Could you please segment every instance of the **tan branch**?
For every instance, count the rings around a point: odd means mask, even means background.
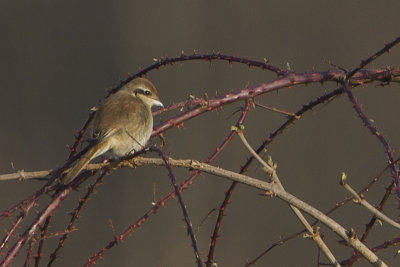
[[[358,203],[363,206],[374,215],[381,220],[398,229],[400,229],[400,224],[396,222],[384,214],[372,205],[366,200],[365,199],[363,195],[359,195],[347,182],[347,177],[345,173],[343,173],[341,179],[340,184],[348,191],[349,191],[354,198],[357,202]]]
[[[16,179],[21,181],[29,179],[38,178],[43,178],[47,177],[51,174],[53,170],[36,171],[30,172],[25,172],[24,170],[20,170],[14,173],[0,175],[0,181],[15,180],[17,180]]]
[[[304,225],[309,234],[308,236],[312,238],[317,245],[326,256],[333,266],[339,267],[340,265],[333,254],[325,243],[322,239],[318,231],[312,227],[298,208],[290,204],[289,205],[290,207],[303,225]],[[278,176],[276,171],[276,167],[270,158],[267,164],[254,150],[250,145],[246,139],[243,133],[244,126],[239,128],[235,127],[239,136],[243,143],[250,152],[264,168],[268,174],[272,178],[272,182],[274,182],[278,185],[281,190],[285,191],[285,190]]]
[[[338,235],[345,240],[348,245],[352,247],[365,257],[369,262],[375,266],[388,266],[380,259],[357,238],[352,230],[348,231],[335,221],[317,209],[280,188],[276,183],[270,183],[241,174],[194,160],[188,159],[182,160],[178,160],[170,158],[169,161],[172,166],[185,168],[191,170],[197,170],[250,186],[251,187],[270,192],[289,204],[294,206],[310,215],[320,221],[327,226]],[[87,170],[98,170],[106,167],[111,168],[129,167],[132,168],[149,165],[158,166],[164,166],[164,161],[160,158],[154,158],[134,157],[134,158],[117,163],[112,162],[93,164],[89,164]]]

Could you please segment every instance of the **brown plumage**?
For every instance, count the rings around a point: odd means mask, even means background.
[[[157,90],[149,80],[142,78],[136,78],[122,87],[118,92],[112,95],[100,106],[95,115],[93,126],[93,137],[94,141],[86,153],[79,158],[68,173],[60,180],[64,184],[68,184],[85,168],[90,161],[96,157],[105,153],[112,157],[118,158],[142,150],[145,146],[149,139],[153,128],[153,121],[151,109],[152,106],[163,106],[159,99]]]

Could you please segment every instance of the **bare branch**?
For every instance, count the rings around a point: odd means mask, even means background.
[[[335,221],[318,210],[280,188],[275,184],[270,184],[264,181],[230,171],[193,160],[174,160],[170,158],[170,164],[176,167],[180,167],[199,170],[211,174],[233,181],[266,191],[268,191],[272,193],[289,204],[290,204],[307,213],[320,221],[327,226],[334,232],[347,242],[346,243],[358,251],[372,264],[379,266],[388,266],[373,253],[362,243],[358,239],[355,235],[354,231],[348,231]],[[136,166],[146,165],[148,164],[162,166],[164,162],[160,159],[150,158],[134,158],[130,162]]]
[[[398,203],[400,207],[400,192],[399,183],[400,185],[399,176],[399,169],[396,164],[391,164],[395,161],[393,153],[393,149],[387,139],[377,127],[373,125],[372,121],[371,121],[363,110],[361,106],[358,102],[353,93],[348,82],[343,80],[342,84],[344,89],[347,94],[350,101],[353,107],[357,114],[361,119],[364,124],[372,134],[376,136],[383,146],[390,164],[391,168],[391,173],[394,181],[396,185],[396,190],[398,198]]]
[[[340,185],[341,185],[353,196],[357,203],[361,204],[363,206],[378,218],[392,226],[396,228],[396,229],[400,229],[400,224],[396,222],[371,205],[362,195],[360,196],[347,182],[347,176],[344,172],[341,178]]]
[[[173,173],[171,163],[170,165],[169,159],[161,150],[157,149],[156,149],[163,160],[168,171],[168,174],[171,180],[171,182],[174,188],[176,196],[178,197],[178,201],[181,207],[186,225],[188,233],[191,238],[193,248],[197,264],[198,267],[199,267],[203,266],[201,261],[200,254],[198,249],[197,242],[193,229],[191,220],[190,220],[188,212],[184,203],[183,198],[179,190],[175,176]]]
[[[314,240],[317,245],[330,261],[332,265],[338,267],[340,265],[328,247],[322,239],[320,235],[318,230],[314,230],[312,227],[298,208],[290,204],[289,205],[290,207],[304,226],[309,233],[309,236]],[[267,163],[258,155],[250,145],[246,139],[243,133],[244,127],[235,128],[240,138],[245,146],[250,152],[264,168],[269,176],[273,179],[271,183],[276,183],[281,190],[285,191],[285,190],[277,174],[276,170],[276,166],[274,166],[273,162]]]
[[[38,191],[2,213],[0,218],[11,218],[11,224],[0,245],[0,251],[7,249],[2,260],[2,266],[8,266],[21,250],[23,245],[27,243],[27,251],[25,255],[25,264],[27,267],[32,259],[36,259],[35,265],[39,265],[42,258],[43,246],[52,222],[52,214],[69,194],[73,187],[77,187],[88,178],[101,171],[96,183],[88,189],[85,196],[79,201],[72,217],[50,257],[48,266],[52,265],[73,227],[79,213],[96,186],[101,182],[102,177],[112,170],[124,167],[133,168],[144,165],[163,166],[167,168],[174,190],[161,199],[135,223],[128,226],[126,230],[120,234],[90,258],[85,266],[93,264],[107,251],[129,235],[169,200],[177,196],[183,212],[188,231],[191,237],[198,267],[202,264],[191,222],[181,194],[199,174],[204,172],[233,181],[220,207],[210,244],[206,266],[210,267],[215,264],[215,249],[223,216],[236,186],[240,183],[266,191],[288,203],[313,239],[322,250],[334,266],[340,265],[321,238],[318,229],[314,229],[313,225],[320,221],[344,240],[355,252],[347,262],[352,263],[361,255],[376,266],[387,266],[363,243],[378,217],[400,230],[400,225],[380,212],[395,187],[400,200],[399,179],[399,171],[392,148],[387,140],[368,118],[354,96],[352,89],[360,85],[377,81],[384,85],[400,81],[400,68],[372,69],[363,69],[368,64],[400,42],[400,36],[350,70],[340,69],[297,73],[274,66],[267,61],[261,62],[217,53],[184,55],[174,58],[154,59],[155,63],[123,81],[108,94],[117,91],[121,86],[134,78],[145,74],[152,70],[179,62],[198,60],[206,61],[221,60],[230,64],[234,62],[259,69],[271,71],[277,75],[277,79],[236,91],[212,97],[197,98],[192,96],[183,101],[173,104],[152,114],[162,114],[179,109],[178,115],[168,116],[153,129],[152,136],[158,135],[162,136],[164,132],[174,127],[179,127],[188,120],[210,111],[220,110],[223,106],[242,101],[246,102],[235,129],[231,130],[223,142],[204,163],[194,160],[175,160],[160,152],[161,158],[146,158],[136,155],[101,163],[91,164],[78,176],[73,185],[66,187],[54,183],[63,173],[68,172],[68,166],[84,152],[77,153],[79,144],[83,141],[95,111],[91,112],[88,119],[76,137],[69,156],[63,167],[57,169],[37,172],[27,172],[20,170],[14,173],[0,175],[0,181],[13,180],[42,179],[47,181]],[[360,242],[353,229],[347,230],[327,215],[332,211],[325,214],[285,191],[277,174],[275,164],[270,160],[266,163],[262,157],[267,145],[295,121],[301,119],[304,113],[316,106],[335,99],[335,96],[346,93],[356,112],[370,132],[374,134],[384,147],[388,159],[393,181],[386,191],[377,210],[364,199],[363,194],[358,194],[344,182],[343,186],[350,191],[355,199],[372,211],[374,215],[367,227]],[[331,82],[340,83],[341,87],[331,91],[302,106],[297,112],[293,113],[268,107],[260,103],[256,105],[288,115],[288,119],[266,139],[261,144],[255,151],[247,142],[240,128],[248,114],[256,97],[282,89],[305,84]],[[209,165],[231,141],[237,132],[252,156],[240,169],[240,173]],[[270,183],[244,174],[255,158],[262,165],[271,179]],[[172,169],[173,165],[193,171],[188,179],[178,186]],[[41,206],[39,212],[31,222],[24,221],[28,214],[39,202]],[[317,220],[314,224],[309,224],[301,212],[306,212]],[[52,198],[43,205],[43,195],[48,195]],[[381,242],[381,248],[392,245]],[[336,208],[346,203],[344,199]],[[37,255],[34,255],[34,250],[37,246]],[[370,187],[376,182],[372,181]],[[19,230],[22,225],[26,226]]]

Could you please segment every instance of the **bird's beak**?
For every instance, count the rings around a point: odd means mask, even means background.
[[[163,109],[164,107],[164,106],[161,102],[157,100],[153,100],[152,106],[155,107],[159,107],[157,108]]]

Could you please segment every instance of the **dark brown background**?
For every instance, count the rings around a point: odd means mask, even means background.
[[[189,1],[98,1],[3,1],[0,5],[0,120],[2,125],[0,136],[0,173],[14,172],[11,166],[28,171],[54,168],[63,164],[69,153],[68,147],[87,118],[89,109],[105,96],[106,90],[112,88],[129,74],[153,63],[153,58],[179,56],[182,50],[189,54],[196,50],[201,53],[218,52],[259,60],[266,58],[278,67],[285,67],[288,61],[295,72],[329,69],[328,60],[344,68],[354,67],[363,58],[381,48],[398,35],[400,1]],[[354,187],[359,190],[387,165],[383,148],[362,124],[345,96],[341,96],[327,106],[316,108],[270,146],[269,153],[278,165],[278,173],[288,191],[324,211],[348,195],[338,184],[341,172],[345,171]],[[157,183],[157,195],[161,196],[172,189],[164,168],[142,168],[135,170],[120,170],[109,176],[85,208],[77,226],[80,231],[72,233],[55,266],[75,266],[84,263],[88,257],[111,240],[114,234],[109,222],[111,219],[117,234],[151,207],[153,183]],[[219,266],[243,266],[246,259],[251,259],[278,239],[302,228],[286,204],[279,200],[260,197],[257,191],[241,185],[237,190],[228,209],[216,251]],[[194,266],[194,257],[177,202],[171,201],[132,235],[98,262],[98,266]],[[151,72],[148,76],[158,87],[162,101],[167,105],[185,99],[191,94],[196,96],[220,94],[243,88],[247,83],[255,85],[275,78],[272,74],[236,64],[197,62],[179,64]],[[167,152],[174,158],[190,158],[204,160],[225,137],[238,115],[229,116],[242,104],[224,108],[221,112],[207,114],[186,123],[183,128],[170,130],[166,135],[168,142]],[[356,89],[355,94],[396,150],[400,144],[398,121],[399,86],[382,87],[370,85]],[[204,174],[183,194],[195,228],[212,208],[218,207],[230,182]],[[315,266],[317,262],[317,248],[311,241],[300,237],[274,250],[259,262],[259,266]],[[300,86],[263,96],[263,103],[294,111],[324,92],[336,88],[335,83]],[[246,124],[246,135],[254,148],[285,120],[285,116],[258,109],[251,113]],[[40,187],[41,182],[2,182],[0,188],[1,209],[7,208]],[[333,216],[342,226],[355,228],[360,235],[370,216],[360,207],[350,204]],[[237,138],[215,164],[237,171],[249,154]],[[53,232],[62,231],[62,224],[69,219],[68,213],[75,206],[77,197],[85,191],[83,187],[75,193],[58,209]],[[197,233],[200,249],[205,260],[214,222],[214,212]],[[373,246],[398,234],[386,225],[374,228],[369,244]],[[351,250],[337,244],[339,238],[323,228],[328,244],[339,258],[349,256]],[[376,61],[371,67],[399,66],[400,47],[396,47],[392,52]],[[367,197],[374,203],[378,201],[390,179],[388,173]],[[379,254],[392,266],[399,263],[395,247]],[[398,218],[395,199],[391,198],[386,212],[394,219]],[[176,170],[179,180],[185,179],[189,172]],[[51,251],[54,240],[47,244],[45,251]],[[251,174],[262,175],[254,165]],[[9,228],[7,222],[2,222],[1,230]]]

